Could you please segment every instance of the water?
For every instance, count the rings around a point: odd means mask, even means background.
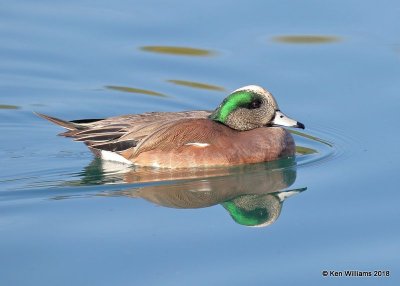
[[[400,82],[399,3],[388,0],[378,6],[372,1],[338,1],[331,3],[316,1],[255,2],[251,3],[175,1],[168,3],[149,2],[145,3],[93,1],[58,3],[51,1],[8,1],[2,5],[0,23],[0,155],[2,159],[0,178],[0,285],[215,285],[272,284],[393,285],[399,284],[399,198],[397,177],[400,139],[397,130]],[[229,91],[248,84],[259,84],[273,92],[283,112],[306,124],[305,134],[294,134],[299,153],[296,160],[229,168],[172,172],[126,168],[95,160],[85,146],[55,135],[62,131],[32,114],[32,110],[67,119],[94,118],[150,111],[172,111],[215,108]],[[322,270],[390,271],[390,277],[322,277]],[[268,224],[257,228],[243,225]]]

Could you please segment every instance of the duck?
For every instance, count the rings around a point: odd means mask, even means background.
[[[284,127],[305,128],[304,124],[288,117],[280,110],[274,97],[268,90],[256,85],[248,85],[235,90],[227,96],[214,111],[201,110],[172,112],[151,112],[118,116],[101,119],[84,119],[68,121],[39,113],[35,113],[39,116],[66,129],[61,135],[85,143],[97,158],[138,166],[175,169],[183,168],[219,166],[231,166],[266,162],[295,156],[295,143],[293,137]]]

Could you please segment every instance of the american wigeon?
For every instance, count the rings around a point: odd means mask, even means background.
[[[66,121],[42,114],[38,115],[69,130],[61,135],[73,138],[77,141],[83,141],[95,155],[103,159],[123,162],[143,166],[149,166],[165,168],[180,168],[222,165],[226,166],[271,161],[279,158],[294,156],[295,152],[294,140],[288,131],[278,126],[304,128],[303,124],[287,117],[279,109],[275,99],[270,92],[258,86],[250,85],[235,90],[213,111],[154,112],[113,117],[102,119],[90,119]]]

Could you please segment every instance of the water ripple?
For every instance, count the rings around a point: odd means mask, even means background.
[[[208,50],[196,48],[188,47],[166,46],[142,46],[144,47],[140,47],[140,50],[148,52],[163,54],[175,55],[184,56],[193,56],[200,57],[211,56],[215,54],[215,52]]]
[[[324,44],[337,42],[341,41],[341,38],[336,36],[316,35],[285,35],[281,36],[276,36],[272,38],[273,41],[281,43],[290,44]]]

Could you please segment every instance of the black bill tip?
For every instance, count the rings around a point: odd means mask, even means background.
[[[305,129],[305,125],[303,123],[299,122],[298,121],[295,127],[297,128],[304,129]]]

